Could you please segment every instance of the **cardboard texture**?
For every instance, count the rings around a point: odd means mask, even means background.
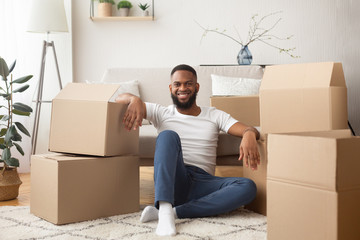
[[[359,226],[360,216],[360,209],[359,205],[360,199],[360,137],[353,137],[349,130],[335,130],[323,132],[293,133],[283,134],[268,134],[268,143],[267,208],[268,230],[268,239],[292,239],[341,240],[360,239],[360,230]]]
[[[103,217],[134,212],[139,211],[139,161],[137,156],[99,157],[76,156],[70,155],[51,153],[53,154],[35,155],[31,156],[31,191],[30,212],[35,215],[55,224],[64,224],[81,221],[90,220]]]
[[[52,111],[50,131],[49,151],[100,156],[113,156],[131,154],[138,155],[138,144],[139,134],[138,130],[128,132],[124,127],[122,123],[123,116],[128,106],[119,103],[109,102],[109,101],[117,91],[120,85],[114,84],[96,84],[70,83],[52,100]]]
[[[245,206],[245,208],[263,215],[266,215],[267,210],[266,209],[267,205],[266,200],[266,195],[267,190],[266,185],[267,167],[268,163],[267,156],[267,135],[261,134],[261,138],[258,142],[258,147],[260,155],[260,164],[257,170],[253,170],[250,168],[244,165],[243,170],[243,176],[250,179],[254,181],[257,187],[257,194],[255,199],[249,204]]]
[[[325,62],[323,63],[312,63],[269,66],[266,67],[259,93],[260,99],[260,125],[263,133],[276,133],[293,132],[316,131],[322,131],[347,128],[347,90],[341,63]]]
[[[260,115],[259,96],[212,96],[210,99],[210,105],[229,114],[234,118],[239,121],[247,125],[254,126],[260,126]]]

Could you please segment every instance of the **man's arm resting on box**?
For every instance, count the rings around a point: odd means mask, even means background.
[[[240,154],[239,159],[240,160],[244,159],[245,166],[248,167],[250,166],[253,170],[257,170],[257,165],[260,164],[260,155],[258,149],[257,141],[260,137],[260,133],[254,128],[246,125],[239,122],[238,122],[234,124],[233,124],[228,131],[228,133],[234,136],[242,137],[242,140],[239,149]]]
[[[146,116],[146,106],[144,102],[138,97],[129,93],[123,93],[125,94],[120,94],[116,99],[115,101],[119,103],[127,104],[128,106],[126,111],[124,115],[123,122],[125,126],[126,129],[130,131],[132,129],[136,130],[138,127],[142,126],[142,120],[147,117]]]

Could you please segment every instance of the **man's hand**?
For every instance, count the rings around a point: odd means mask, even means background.
[[[132,129],[135,130],[139,127],[142,126],[142,121],[146,116],[146,110],[145,103],[138,97],[131,94],[125,93],[127,94],[123,94],[119,95],[116,99],[116,102],[127,104],[128,104],[128,106],[123,119],[123,123],[126,129],[129,131]]]
[[[239,122],[238,122],[229,128],[228,133],[234,136],[242,137],[242,140],[239,149],[240,154],[239,159],[239,160],[243,160],[243,162],[246,167],[250,167],[254,170],[256,170],[258,165],[260,164],[260,155],[258,150],[257,139],[259,139],[260,135],[258,131],[254,128],[246,125]]]
[[[252,170],[256,170],[258,165],[260,164],[260,156],[256,139],[256,135],[254,132],[248,131],[243,135],[243,137],[240,146],[240,153],[239,160],[244,160],[243,162],[247,168],[248,167],[250,166]]]

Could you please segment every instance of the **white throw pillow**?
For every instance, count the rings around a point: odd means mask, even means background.
[[[211,74],[212,82],[212,95],[215,96],[239,96],[258,95],[261,82],[261,79],[242,78],[222,76]]]
[[[139,84],[137,80],[122,82],[121,81],[117,82],[93,82],[86,80],[86,83],[91,84],[116,84],[120,85],[116,93],[117,95],[123,93],[130,93],[139,97],[140,97],[139,88]]]
[[[120,88],[117,90],[117,94],[128,93],[130,93],[136,96],[140,97],[139,88],[139,84],[137,80],[133,80],[135,81],[121,82],[118,83],[116,84],[120,84]]]

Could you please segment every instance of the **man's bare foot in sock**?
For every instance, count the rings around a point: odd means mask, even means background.
[[[153,206],[149,206],[145,207],[142,213],[140,218],[140,222],[144,223],[147,222],[155,220],[159,220],[158,219],[159,210]]]
[[[167,202],[164,202],[160,201],[159,205],[158,224],[156,230],[156,234],[160,236],[175,236],[176,234],[175,221],[175,216],[174,211],[171,204]]]
[[[158,224],[156,230],[156,234],[160,236],[174,236],[176,235],[175,220],[173,214],[161,214],[163,215],[159,215],[159,219]]]

